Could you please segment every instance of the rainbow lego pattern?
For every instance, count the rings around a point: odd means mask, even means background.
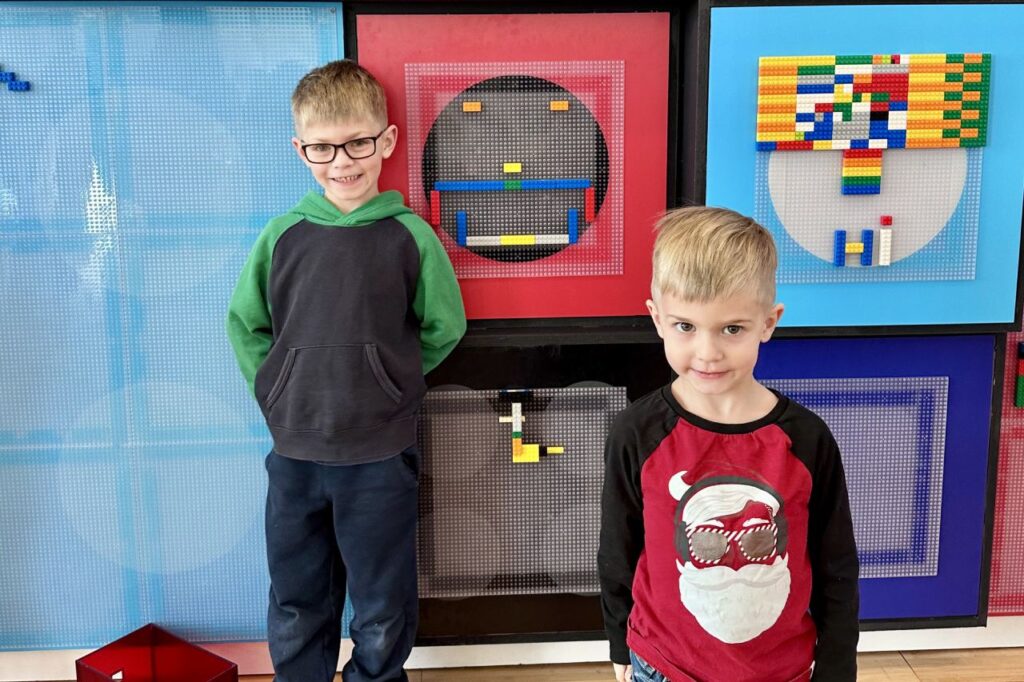
[[[991,61],[990,53],[944,53],[940,54],[906,54],[761,57],[759,65],[756,145],[757,151],[843,150],[842,194],[879,194],[882,171],[882,149],[904,148],[983,147],[986,143]]]

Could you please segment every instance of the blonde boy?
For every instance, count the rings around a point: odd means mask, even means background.
[[[377,189],[382,164],[394,151],[398,130],[387,122],[385,92],[369,72],[348,60],[329,63],[303,76],[291,97],[296,133],[291,144],[324,192],[310,192],[289,212],[270,221],[258,237],[241,274],[229,307],[227,330],[243,374],[269,426],[274,445],[266,461],[269,478],[266,517],[267,552],[271,583],[267,634],[277,682],[326,682],[333,680],[339,653],[342,610],[347,592],[355,613],[350,634],[355,648],[341,675],[346,682],[407,680],[403,665],[411,649],[417,625],[415,538],[419,460],[416,444],[416,415],[425,391],[424,376],[454,348],[466,328],[463,305],[452,267],[432,229],[405,207],[401,193]]]
[[[618,417],[608,437],[599,559],[603,611],[617,681],[650,682],[696,680],[786,682],[797,680],[855,681],[858,631],[858,564],[842,464],[836,443],[824,422],[807,409],[757,382],[753,375],[760,345],[771,338],[784,308],[775,301],[776,250],[769,232],[752,220],[729,210],[693,206],[668,212],[659,222],[653,261],[652,299],[646,302],[676,380],[634,403]]]

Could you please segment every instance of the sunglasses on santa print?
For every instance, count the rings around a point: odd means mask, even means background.
[[[717,564],[725,555],[731,542],[736,544],[745,558],[751,561],[768,559],[775,554],[777,545],[777,526],[773,522],[739,530],[729,531],[720,528],[706,527],[699,527],[687,533],[690,554],[695,559],[706,564]]]

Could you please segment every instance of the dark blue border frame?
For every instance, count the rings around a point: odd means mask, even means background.
[[[758,379],[948,376],[949,387],[938,571],[936,577],[876,578],[861,580],[861,619],[882,620],[985,616],[982,605],[987,593],[987,503],[990,444],[989,436],[995,357],[996,337],[982,336],[776,340],[763,346],[756,372]]]

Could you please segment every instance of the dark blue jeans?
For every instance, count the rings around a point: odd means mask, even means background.
[[[271,582],[268,618],[268,640],[277,682],[327,682],[333,679],[339,655],[341,624],[346,588],[355,614],[349,631],[354,645],[352,657],[341,672],[344,682],[407,682],[403,666],[413,646],[418,620],[418,609],[415,556],[419,455],[415,447],[380,462],[340,466],[293,459],[271,452],[266,459],[269,482],[266,513],[267,552]]]
[[[632,682],[667,682],[667,678],[638,656],[634,652],[630,651],[630,657],[632,665]]]

